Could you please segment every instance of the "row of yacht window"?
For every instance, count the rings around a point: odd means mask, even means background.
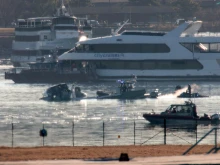
[[[68,52],[70,53],[76,51],[76,52],[81,53],[87,52],[98,53],[168,53],[170,52],[170,48],[165,44],[164,44],[160,43],[162,44],[89,44],[79,44],[73,49]],[[219,53],[220,51],[220,43],[180,43],[181,45],[187,49],[192,52],[207,53]]]
[[[22,50],[13,50],[12,54],[15,54],[21,56],[42,56],[54,54],[55,53],[51,50],[33,50],[26,48],[28,49]],[[67,49],[59,49],[57,52],[57,54],[61,54],[69,50]]]
[[[170,61],[156,60],[152,60],[150,61],[92,61],[88,62],[82,61],[73,62],[75,61],[65,62],[65,61],[58,64],[57,65],[63,68],[63,67],[71,69],[72,69],[74,65],[74,68],[78,68],[80,70],[84,68],[87,69],[92,67],[89,66],[93,66],[97,69],[112,69],[135,70],[159,70],[157,69],[164,70],[182,70],[186,69],[197,70],[203,69],[203,67],[198,61],[194,60],[174,60]],[[42,64],[41,68],[44,67],[46,68],[44,69],[48,69],[52,66]]]
[[[179,43],[187,49],[192,52],[199,53],[219,53],[220,51],[220,43]]]
[[[165,70],[182,70],[187,69],[198,70],[203,69],[203,65],[201,64],[196,60],[149,60],[147,61],[142,60],[138,61],[98,61],[94,62],[97,69],[124,69],[143,70],[158,70],[156,69]]]
[[[79,44],[75,47],[75,51],[80,52],[85,52],[104,53],[168,53],[170,52],[170,48],[165,44],[90,44],[92,45],[86,44]]]

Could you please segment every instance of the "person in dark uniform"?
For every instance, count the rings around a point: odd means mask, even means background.
[[[122,90],[123,89],[122,91],[125,92],[127,91],[127,87],[126,84],[123,84]]]
[[[188,86],[188,92],[191,96],[191,87],[189,83]]]

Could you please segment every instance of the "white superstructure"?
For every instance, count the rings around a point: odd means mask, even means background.
[[[220,34],[214,33],[197,33],[203,23],[200,21],[189,21],[183,23],[173,30],[167,33],[161,32],[130,31],[126,31],[118,35],[104,37],[91,39],[77,43],[76,47],[60,56],[58,60],[70,60],[78,62],[82,62],[85,64],[89,64],[89,68],[92,68],[92,73],[96,75],[100,80],[111,80],[121,78],[129,78],[133,75],[137,76],[139,80],[172,80],[207,80],[220,79]]]
[[[62,53],[67,51],[72,48],[82,35],[84,35],[89,38],[92,37],[92,29],[87,23],[85,19],[83,21],[75,17],[68,14],[66,9],[62,2],[61,8],[58,9],[55,17],[42,17],[23,19],[18,19],[16,28],[15,29],[15,39],[13,42],[12,47],[13,51],[12,55],[11,60],[14,66],[27,66],[27,63],[31,62],[35,62],[37,58],[40,58],[46,55],[51,54],[56,51],[58,55],[62,54]]]

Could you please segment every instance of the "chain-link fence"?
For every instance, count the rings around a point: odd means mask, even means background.
[[[28,123],[21,123],[1,124],[0,129],[0,146],[23,147],[23,146],[27,147],[40,146],[44,145],[49,146],[96,146],[131,145],[144,145],[171,144],[175,145],[179,144],[184,145],[190,145],[195,143],[202,137],[211,129],[215,127],[220,128],[217,126],[208,125],[204,125],[192,126],[184,127],[180,125],[175,126],[163,125],[152,125],[148,123],[144,120],[123,120],[121,121],[117,120],[107,121],[87,120],[82,121],[72,121],[64,123]],[[214,144],[214,133],[213,133],[200,143],[202,144]],[[47,136],[44,137],[40,136],[40,131],[44,128],[47,132]],[[220,131],[218,131],[217,134],[218,135]]]

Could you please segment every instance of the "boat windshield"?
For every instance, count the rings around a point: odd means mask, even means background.
[[[134,88],[133,84],[129,82],[125,82],[122,80],[118,80],[118,82],[119,84],[120,82],[119,87],[121,93],[124,92],[129,91]]]
[[[191,113],[193,108],[192,105],[171,105],[164,111],[167,113],[175,113],[173,112],[177,113],[181,113],[190,114]]]
[[[167,112],[171,110],[172,109],[172,105],[170,105],[165,111]]]

